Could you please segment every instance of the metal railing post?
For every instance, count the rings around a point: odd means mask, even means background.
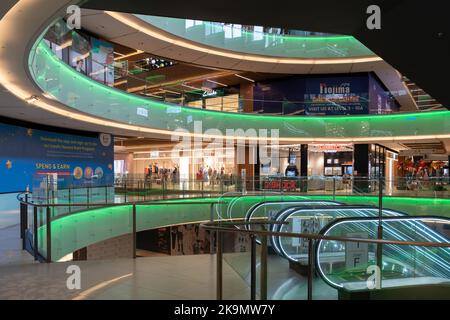
[[[217,231],[217,235],[216,256],[216,296],[217,300],[222,300],[223,273],[222,258],[223,260],[223,243],[222,239],[223,235],[221,231]]]
[[[20,205],[20,236],[22,240],[22,250],[24,250],[26,245],[26,231],[28,224],[28,196],[26,193],[25,198],[25,203],[21,202]]]
[[[165,181],[166,180],[162,179],[162,198],[165,199],[166,199],[165,190]]]
[[[201,193],[203,199],[204,196],[204,181],[202,181],[201,184]]]
[[[308,277],[307,298],[308,300],[312,300],[313,285],[314,267],[314,240],[310,238],[309,240],[308,238]]]
[[[333,202],[336,198],[336,179],[334,175],[333,178]]]
[[[48,263],[52,262],[52,254],[51,249],[52,251],[51,234],[51,212],[50,207],[46,207],[46,247],[47,255],[46,262]]]
[[[87,208],[91,207],[89,206],[90,202],[89,200],[90,194],[90,190],[88,185],[87,188],[87,203],[86,201],[87,205]]]
[[[262,235],[261,238],[261,258],[260,289],[260,299],[263,300],[267,300],[267,258],[268,252],[267,239],[267,235]]]
[[[209,236],[210,242],[210,254],[212,254],[214,253],[213,240],[213,232],[210,232]],[[210,221],[211,223],[214,222],[214,203],[211,203],[210,208]]]
[[[148,181],[144,180],[143,185],[143,197],[144,201],[146,201],[147,187],[147,182]]]
[[[33,243],[34,249],[34,260],[38,260],[38,214],[37,209],[38,209],[35,205],[33,208],[33,227],[34,245]]]
[[[383,190],[382,181],[382,177],[380,174],[379,179],[379,204],[378,202],[379,208],[379,214],[378,219],[379,217],[377,232],[377,238],[381,240],[382,239],[383,239],[383,209]],[[382,270],[382,259],[383,249],[382,244],[378,244],[377,247],[377,265],[380,269],[380,273]]]
[[[105,204],[109,203],[108,202],[108,186],[105,185]]]
[[[137,236],[136,215],[136,204],[133,204],[132,217],[132,236],[133,254],[133,259],[136,259],[136,248]]]
[[[124,185],[125,192],[124,199],[124,203],[127,203],[127,180],[125,180]]]
[[[251,288],[250,299],[252,300],[256,300],[256,236],[253,234],[250,235],[251,243]]]

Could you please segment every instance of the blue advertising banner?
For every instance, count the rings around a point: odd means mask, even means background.
[[[369,105],[368,82],[368,74],[357,76],[326,77],[318,78],[310,78],[306,79],[304,99],[305,103],[305,114],[312,114],[336,115],[355,114],[367,114]]]
[[[57,178],[59,188],[90,185],[94,186],[105,185],[113,185],[114,175],[114,160],[113,137],[108,134],[101,134],[97,137],[90,137],[45,131],[0,123],[0,192],[15,192],[33,188],[33,183],[40,175],[44,178],[50,175]]]

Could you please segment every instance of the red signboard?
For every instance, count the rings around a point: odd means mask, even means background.
[[[294,190],[297,188],[295,180],[280,181],[275,180],[273,181],[264,181],[264,189],[277,190]]]

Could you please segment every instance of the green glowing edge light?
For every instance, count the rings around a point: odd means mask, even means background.
[[[172,116],[167,113],[168,108],[180,108],[180,117],[192,116],[193,121],[203,121],[205,130],[211,128],[232,128],[238,125],[245,130],[249,128],[264,128],[269,129],[280,128],[280,138],[290,137],[327,138],[325,131],[326,126],[337,126],[341,130],[346,130],[338,137],[345,138],[375,136],[388,136],[446,134],[450,132],[450,110],[424,112],[391,114],[387,115],[324,116],[283,116],[231,113],[180,106],[156,101],[146,98],[139,97],[99,83],[76,71],[57,57],[43,41],[38,43],[30,55],[30,71],[37,84],[44,90],[45,79],[36,75],[32,67],[32,61],[36,50],[43,54],[48,68],[59,68],[63,76],[86,85],[86,91],[90,91],[94,100],[102,100],[101,97],[115,96],[121,108],[145,107],[151,113],[164,117],[169,121],[173,121]],[[157,122],[150,126],[143,124],[135,124],[158,129],[167,129],[164,124]],[[369,135],[364,135],[360,132],[363,125],[369,128]],[[57,92],[48,92],[61,102]],[[292,130],[288,126],[298,130],[305,129],[305,133]],[[126,122],[120,119],[109,119],[115,121]],[[193,132],[192,128],[185,128]]]
[[[131,233],[131,218],[132,206],[128,205],[93,209],[58,218],[52,221],[52,257],[55,262],[67,254],[92,244],[115,237]],[[170,202],[179,202],[179,205],[156,206],[151,204],[137,205],[137,230],[141,231],[179,224],[196,223],[210,220],[210,203],[217,203],[222,202],[218,210],[225,209],[227,203],[233,201],[232,218],[243,218],[248,209],[255,204],[262,201],[299,200],[334,200],[332,195],[308,195],[304,196],[288,195],[270,195],[268,196],[250,196],[231,198],[188,199],[174,200],[166,200]],[[383,206],[387,209],[398,210],[412,215],[427,215],[450,216],[450,199],[395,197],[383,197]],[[378,196],[342,196],[336,195],[335,200],[348,204],[378,205]],[[46,225],[40,227],[38,233],[40,254],[45,255]],[[199,201],[206,204],[192,204]],[[225,217],[224,211],[220,216]]]

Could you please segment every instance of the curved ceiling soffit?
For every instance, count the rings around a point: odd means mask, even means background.
[[[17,49],[17,52],[12,50],[3,50],[0,60],[0,68],[5,71],[0,77],[0,81],[8,91],[23,100],[27,100],[31,96],[35,95],[37,85],[27,77],[25,75],[29,76],[26,71],[28,66],[17,64],[17,53],[21,52],[23,60],[27,60],[30,51],[27,44],[35,43],[38,38],[37,32],[43,32],[47,26],[42,26],[42,21],[46,21],[48,26],[54,19],[62,15],[62,9],[54,11],[55,1],[59,8],[64,8],[68,5],[77,1],[58,0],[54,0],[49,6],[48,10],[42,10],[41,4],[31,3],[27,1],[21,0],[10,10],[0,22],[1,26],[0,31],[0,41],[10,44],[10,48]],[[32,103],[32,106],[66,118],[73,119],[74,122],[86,122],[100,127],[117,129],[127,133],[154,134],[173,135],[173,131],[155,130],[155,129],[122,123],[100,118],[93,116],[80,113],[49,98],[44,95]],[[13,37],[8,30],[22,30],[28,39]],[[42,96],[42,91],[38,93]]]
[[[190,63],[212,67],[244,71],[280,73],[338,73],[372,71],[379,66],[386,64],[379,56],[369,56],[338,58],[301,58],[279,57],[259,55],[226,50],[185,39],[158,28],[146,22],[131,14],[107,11],[94,11],[86,10],[83,19],[83,28],[100,35],[104,35],[108,39],[123,45],[175,60]],[[115,31],[105,31],[106,29]]]

